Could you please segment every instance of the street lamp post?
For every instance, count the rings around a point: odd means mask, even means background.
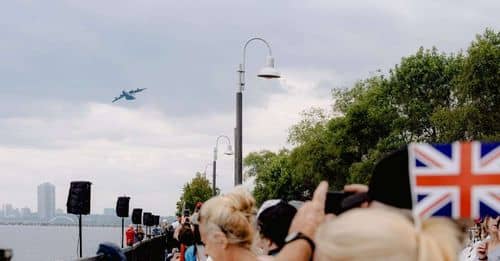
[[[212,164],[213,163],[209,163],[207,164],[206,165],[203,173],[204,175],[205,180],[206,178],[206,173],[208,166],[211,166]]]
[[[231,143],[230,138],[224,135],[220,135],[222,136],[217,137],[216,142],[214,149],[214,156],[212,165],[213,167],[212,185],[213,191],[213,195],[215,196],[217,195],[216,190],[216,165],[218,150],[219,139],[224,138],[227,140],[227,144],[228,143],[226,152],[223,154],[228,155],[233,155],[233,152],[231,147]]]
[[[244,89],[245,85],[245,76],[246,54],[246,49],[249,43],[253,41],[261,41],[267,46],[269,53],[266,60],[266,66],[262,68],[259,72],[257,76],[263,78],[271,79],[276,78],[280,78],[280,73],[275,69],[274,64],[274,59],[272,55],[272,51],[270,46],[268,42],[261,38],[256,37],[248,40],[245,44],[243,50],[243,58],[242,62],[239,66],[239,83],[238,88],[236,94],[236,117],[235,140],[235,148],[236,152],[235,157],[235,177],[234,181],[235,185],[242,184],[242,93]]]

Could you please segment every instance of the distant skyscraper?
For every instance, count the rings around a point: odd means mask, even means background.
[[[38,186],[38,215],[40,219],[45,220],[51,219],[51,218],[55,216],[55,186],[49,183],[43,183]]]
[[[114,216],[115,214],[115,209],[113,208],[104,208],[103,214],[109,216]]]
[[[26,218],[31,217],[31,209],[27,207],[25,207],[21,209],[21,216],[22,218]]]
[[[4,208],[4,216],[7,218],[11,218],[15,217],[15,210],[12,204],[5,204],[3,208]]]

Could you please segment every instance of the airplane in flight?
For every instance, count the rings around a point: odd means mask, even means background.
[[[113,103],[122,98],[125,98],[127,100],[132,100],[136,99],[133,95],[133,94],[141,92],[147,89],[148,88],[141,88],[143,89],[138,88],[138,89],[128,91],[123,90],[120,96],[119,97],[115,97],[113,101],[112,101]]]

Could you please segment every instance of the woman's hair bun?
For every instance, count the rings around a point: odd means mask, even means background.
[[[226,197],[230,200],[235,211],[241,212],[247,216],[254,216],[256,213],[255,205],[255,201],[251,194],[245,188],[241,187],[236,187],[233,191],[225,196]]]

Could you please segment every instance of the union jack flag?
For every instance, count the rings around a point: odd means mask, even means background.
[[[409,163],[410,181],[412,186],[413,206],[414,213],[423,219],[432,216],[440,216],[474,218],[483,217],[487,215],[495,216],[500,214],[500,143],[484,143],[476,142],[457,142],[450,144],[410,144],[408,149],[409,155]]]

